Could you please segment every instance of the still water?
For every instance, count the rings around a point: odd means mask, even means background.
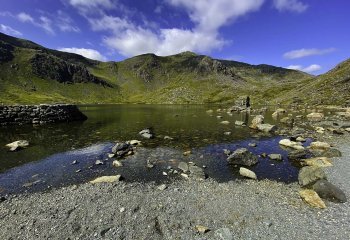
[[[257,146],[249,150],[257,154],[266,153],[279,153],[286,155],[286,151],[278,147],[278,142],[281,137],[262,136],[246,127],[235,126],[235,120],[250,122],[253,116],[246,113],[234,113],[230,115],[223,111],[218,111],[224,106],[202,105],[84,105],[79,108],[88,117],[87,121],[36,126],[15,126],[1,127],[0,132],[0,192],[22,187],[26,182],[46,183],[42,186],[56,186],[85,181],[101,174],[111,174],[122,173],[126,180],[154,181],[165,180],[169,177],[162,176],[162,171],[173,164],[175,159],[183,161],[195,161],[198,166],[207,165],[206,171],[210,177],[223,181],[237,178],[237,169],[227,166],[222,149],[226,148],[232,150],[242,147],[248,147],[249,143],[256,142]],[[285,159],[281,162],[271,162],[271,160],[261,159],[259,164],[253,168],[261,178],[267,178],[290,182],[296,180],[298,169]],[[144,148],[141,155],[138,159],[134,157],[125,161],[125,167],[118,169],[113,168],[107,156],[115,141],[124,141],[134,139],[141,140]],[[16,152],[8,152],[4,145],[23,138],[31,143],[29,148]],[[161,155],[162,160],[155,169],[145,171],[145,159],[151,154]],[[156,137],[152,139],[143,139],[137,132],[149,127],[153,129]],[[271,116],[273,109],[265,114],[265,122],[275,124],[275,120]],[[188,158],[183,157],[181,152],[190,150],[194,153]],[[107,162],[102,166],[92,166],[96,160],[103,160]],[[80,164],[76,165],[70,165],[73,160],[78,160]],[[169,136],[174,140],[165,140],[163,136]],[[229,121],[229,124],[222,124],[221,121]],[[213,113],[207,113],[208,109],[213,109]],[[230,135],[224,134],[231,131]]]

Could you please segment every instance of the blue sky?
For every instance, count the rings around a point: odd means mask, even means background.
[[[221,59],[235,60],[255,64],[268,64],[302,70],[316,75],[326,72],[342,61],[350,57],[350,1],[346,0],[206,0],[14,0],[8,1],[2,0],[0,11],[0,31],[7,34],[31,40],[49,48],[78,53],[87,57],[104,61],[117,61],[144,53],[154,53],[158,55],[170,55],[185,51],[191,51]]]

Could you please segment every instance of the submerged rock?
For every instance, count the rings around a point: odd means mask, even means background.
[[[277,131],[277,126],[269,124],[258,124],[257,127],[258,130],[264,132],[268,133],[272,133],[276,131]]]
[[[240,175],[244,176],[245,177],[252,179],[257,179],[257,178],[256,174],[252,171],[246,168],[242,167],[240,167],[239,171]]]
[[[347,199],[345,193],[340,189],[334,185],[325,180],[319,180],[312,187],[315,192],[317,192],[320,197],[334,202],[338,202],[343,203],[347,201]]]
[[[313,156],[313,154],[307,149],[303,149],[299,150],[294,150],[288,153],[288,159],[291,160],[299,160],[308,158]]]
[[[306,186],[315,182],[318,180],[322,179],[326,179],[326,175],[322,168],[314,166],[306,166],[301,169],[298,176],[298,181],[301,186]]]
[[[316,192],[312,190],[308,189],[304,189],[304,190],[299,191],[299,193],[302,199],[306,202],[311,206],[316,208],[320,208],[322,209],[326,208],[326,206],[325,204]]]
[[[258,158],[254,154],[250,152],[245,148],[241,148],[239,149],[238,149],[228,156],[227,160],[229,164],[237,165],[250,166],[254,165],[258,163]]]
[[[29,142],[26,140],[20,140],[13,142],[6,145],[6,147],[7,147],[11,148],[8,150],[13,151],[19,150],[25,148],[29,146]]]
[[[282,159],[283,159],[281,154],[269,154],[268,157],[272,160],[282,161]]]

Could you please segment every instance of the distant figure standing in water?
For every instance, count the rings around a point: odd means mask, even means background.
[[[251,97],[247,96],[246,101],[246,108],[250,108],[251,104],[250,106],[250,98]]]

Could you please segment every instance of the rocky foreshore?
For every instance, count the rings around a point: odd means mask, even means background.
[[[57,122],[61,122],[82,121],[88,118],[80,111],[76,105],[68,104],[41,104],[39,105],[22,105],[4,106],[0,106],[0,125],[7,125],[40,124],[53,123]]]

